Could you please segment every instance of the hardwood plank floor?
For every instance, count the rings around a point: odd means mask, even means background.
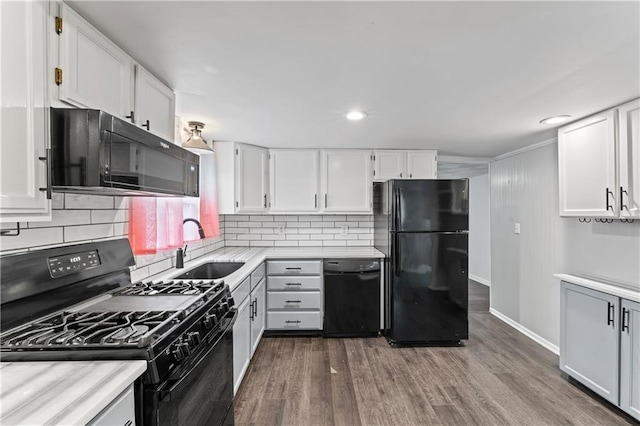
[[[617,425],[634,424],[629,418],[612,409],[598,398],[563,377],[558,367],[558,357],[488,313],[489,288],[470,281],[469,302],[470,338],[463,347],[390,348],[384,338],[324,339],[320,337],[270,337],[262,340],[235,399],[235,422],[240,425],[564,425]]]

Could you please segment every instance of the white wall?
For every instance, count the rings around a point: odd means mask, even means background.
[[[566,273],[596,275],[606,279],[640,287],[640,223],[585,224],[579,223],[577,218],[560,218],[558,211],[558,184],[557,143],[545,146],[494,162],[490,168],[491,204],[491,266],[492,276],[491,307],[554,345],[559,343],[559,306],[560,292],[559,281],[553,277],[553,273]],[[514,222],[521,222],[521,235],[514,234]]]
[[[490,197],[489,174],[485,174],[469,178],[469,277],[474,280],[489,286],[491,282],[491,244],[490,221]]]

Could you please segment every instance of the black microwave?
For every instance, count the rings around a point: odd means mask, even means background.
[[[190,196],[197,197],[199,193],[199,156],[185,149],[148,132],[126,121],[99,110],[63,108],[51,108],[51,182],[53,191],[104,195],[149,196]]]

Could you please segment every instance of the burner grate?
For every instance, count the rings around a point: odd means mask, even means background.
[[[120,290],[113,294],[122,295],[149,296],[154,295],[167,295],[171,294],[188,295],[194,295],[207,294],[211,292],[217,292],[223,288],[224,284],[211,281],[193,281],[175,280],[177,281],[157,282],[139,282]]]

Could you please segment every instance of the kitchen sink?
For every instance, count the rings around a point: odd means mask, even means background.
[[[242,262],[209,262],[192,269],[174,278],[177,279],[215,279],[222,278],[234,272],[245,264]]]

